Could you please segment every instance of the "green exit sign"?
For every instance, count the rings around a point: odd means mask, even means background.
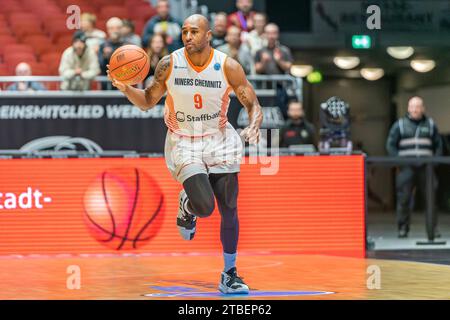
[[[352,47],[355,49],[367,49],[371,48],[371,37],[367,35],[353,35],[352,38]]]

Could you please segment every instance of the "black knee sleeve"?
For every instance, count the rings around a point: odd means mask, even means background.
[[[210,183],[206,174],[197,174],[185,180],[183,184],[184,188],[189,200],[189,204],[192,209],[192,213],[199,217],[207,217],[211,215],[214,210],[215,205],[214,200],[214,193]]]
[[[210,175],[210,179],[211,183],[214,187],[214,192],[218,202],[224,208],[228,210],[233,210],[237,208],[238,184],[238,173],[227,173],[225,174],[214,174]]]

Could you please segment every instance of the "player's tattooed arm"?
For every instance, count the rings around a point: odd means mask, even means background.
[[[171,59],[169,54],[161,59],[157,66],[155,71],[155,75],[151,81],[149,86],[144,90],[135,88],[129,85],[127,85],[112,78],[109,73],[109,65],[108,68],[108,76],[112,82],[112,85],[116,87],[126,95],[130,102],[131,102],[139,108],[144,111],[148,110],[156,105],[162,97],[166,91],[166,87],[165,82],[170,73]]]
[[[147,108],[151,108],[157,104],[167,90],[165,82],[170,74],[171,62],[171,56],[167,55],[162,58],[159,62],[156,68],[154,76],[149,85],[145,90],[145,95]]]
[[[259,129],[263,120],[262,110],[253,87],[248,81],[241,65],[235,60],[229,57],[226,60],[224,70],[228,80],[229,84],[233,89],[237,97],[241,103],[247,110],[249,117],[249,125],[242,131],[241,135],[244,136],[245,140],[251,143],[258,143],[260,135]]]

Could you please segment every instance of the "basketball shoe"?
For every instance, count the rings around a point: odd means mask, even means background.
[[[234,267],[226,272],[222,272],[221,276],[221,280],[219,285],[219,289],[222,293],[229,294],[249,294],[249,288],[238,275],[236,267]]]
[[[179,232],[181,236],[184,240],[192,240],[194,237],[196,229],[196,223],[197,217],[189,212],[187,209],[188,198],[186,193],[183,188],[179,195],[179,208],[177,218],[177,225]]]

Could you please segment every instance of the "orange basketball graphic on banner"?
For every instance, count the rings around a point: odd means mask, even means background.
[[[156,181],[146,173],[139,169],[131,167],[127,168],[116,168],[105,170],[87,187],[84,197],[85,220],[91,234],[97,240],[110,248],[118,250],[131,249],[137,249],[146,243],[157,234],[161,226],[164,214],[164,196]]]

